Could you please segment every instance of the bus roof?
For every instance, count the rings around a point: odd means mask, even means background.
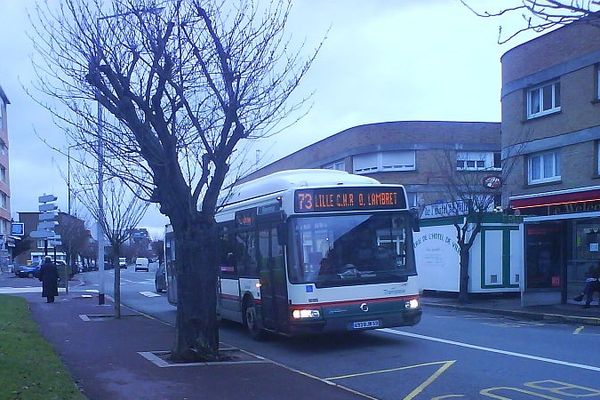
[[[230,204],[254,198],[259,196],[278,193],[289,189],[305,187],[320,186],[352,185],[356,186],[369,185],[379,185],[380,182],[372,178],[358,175],[354,175],[344,171],[324,169],[297,169],[281,171],[235,186],[227,193],[226,198],[221,198],[220,204]]]

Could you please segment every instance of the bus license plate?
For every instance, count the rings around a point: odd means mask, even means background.
[[[370,321],[363,321],[353,322],[352,325],[352,329],[360,329],[371,328],[375,328],[380,326],[380,321],[378,320],[372,320]]]

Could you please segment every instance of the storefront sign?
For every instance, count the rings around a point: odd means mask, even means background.
[[[455,201],[457,202],[452,202],[427,205],[424,207],[420,218],[424,219],[446,217],[467,215],[469,211],[469,207],[467,201]]]
[[[527,215],[548,216],[564,214],[582,213],[591,212],[600,212],[600,200],[595,200],[595,201],[572,203],[568,203],[556,205],[552,205],[535,207],[531,207],[520,209],[520,215]]]

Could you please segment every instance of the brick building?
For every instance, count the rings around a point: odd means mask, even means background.
[[[403,184],[407,191],[410,205],[414,207],[447,201],[446,181],[448,173],[487,173],[500,170],[500,124],[487,122],[404,121],[362,125],[350,128],[319,141],[268,165],[244,177],[240,182],[245,182],[277,171],[302,168],[325,168],[343,170],[351,173],[369,176],[383,183]]]
[[[11,231],[10,193],[9,169],[8,138],[7,109],[7,105],[11,103],[0,85],[0,266],[7,264],[9,258],[9,254],[8,250],[10,246],[14,246],[14,238],[10,237]]]
[[[600,47],[600,29],[581,21],[548,33],[514,48],[504,54],[502,60],[502,148],[504,161],[514,161],[515,167],[504,186],[503,203],[510,206],[515,213],[525,216],[525,288],[529,304],[554,303],[568,300],[581,290],[586,270],[600,261],[600,87],[599,83]]]

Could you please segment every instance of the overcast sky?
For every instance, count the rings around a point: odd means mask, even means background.
[[[307,49],[317,44],[330,28],[323,47],[309,74],[299,89],[301,94],[315,92],[310,113],[298,123],[260,146],[266,161],[271,162],[303,147],[350,127],[367,123],[407,120],[500,121],[501,54],[526,38],[501,46],[497,44],[498,25],[504,21],[478,18],[456,0],[295,0],[290,22],[290,32],[298,39],[307,39]],[[31,31],[26,11],[33,8],[35,0],[2,0],[0,15],[0,82],[11,103],[8,107],[8,119],[12,215],[17,220],[17,212],[37,210],[37,197],[45,192],[58,195],[61,210],[67,210],[66,186],[60,171],[66,171],[66,158],[52,152],[35,134],[45,137],[52,143],[64,143],[64,136],[53,124],[48,112],[31,100],[25,92],[35,79],[31,65],[32,44],[26,33]],[[153,236],[158,236],[167,220],[152,208],[141,224],[150,228]]]

